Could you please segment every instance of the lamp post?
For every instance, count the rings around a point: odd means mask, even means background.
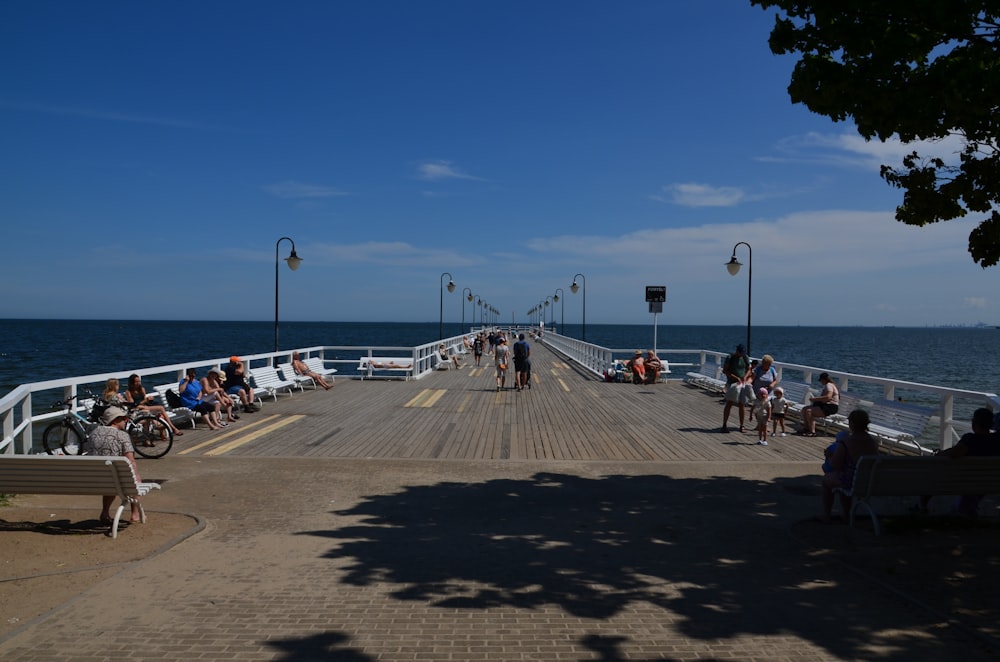
[[[749,243],[741,241],[734,245],[733,252],[731,259],[725,266],[732,277],[737,275],[742,265],[737,259],[736,254],[736,250],[739,245],[743,245],[747,247],[748,251],[748,299],[747,322],[746,354],[750,357],[751,347],[751,324],[752,302],[752,249]]]
[[[462,290],[463,297],[462,302],[462,332],[463,336],[466,333],[464,323],[464,306],[467,299],[471,303],[473,300],[473,296],[472,292],[470,288],[467,287]],[[468,293],[466,296],[466,291]]]
[[[580,287],[575,279],[579,278],[582,279],[583,284],[582,329],[582,340],[586,341],[586,279],[583,274],[576,274],[570,287],[572,293],[576,294]]]
[[[276,243],[275,274],[275,306],[274,339],[274,352],[278,352],[279,346],[279,261],[278,249],[281,241],[286,240],[291,243],[291,251],[289,257],[285,258],[289,268],[293,271],[297,270],[301,263],[302,259],[297,256],[294,241],[288,237],[281,237]]]
[[[456,286],[450,273],[446,272],[441,274],[440,302],[439,315],[439,339],[443,338],[443,292],[445,287],[444,282],[444,277],[448,275],[448,281],[447,288],[450,294],[453,292]]]
[[[553,297],[553,302],[559,302],[562,298],[561,309],[561,314],[560,333],[563,333],[562,329],[564,328],[564,313],[565,309],[564,292],[562,288],[557,288]],[[560,292],[564,296],[560,297]]]
[[[552,300],[552,308],[549,316],[549,320],[550,328],[554,318],[554,301],[551,296],[546,296],[545,305],[547,308],[550,304],[550,300]]]
[[[483,302],[480,296],[476,296],[476,306],[479,307],[480,321],[480,326],[483,326],[482,309]],[[474,318],[473,322],[475,325],[475,309],[474,312]]]

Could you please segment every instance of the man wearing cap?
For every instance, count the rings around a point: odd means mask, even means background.
[[[728,422],[733,404],[738,404],[740,431],[745,432],[745,405],[741,396],[743,388],[749,369],[749,363],[743,344],[738,344],[733,354],[728,355],[723,365],[723,372],[726,377],[725,405],[724,410],[722,432],[729,433]]]
[[[244,412],[251,413],[257,411],[253,389],[246,380],[244,367],[239,356],[231,356],[229,364],[224,369],[226,393],[233,396],[238,396],[243,406]]]
[[[128,415],[126,411],[116,406],[109,406],[100,417],[101,424],[90,434],[84,448],[86,454],[94,456],[125,456],[132,465],[138,483],[141,479],[134,458],[134,450],[131,439],[125,431],[125,427]],[[118,495],[103,495],[100,521],[104,524],[111,524],[112,520],[110,509]],[[137,497],[131,501],[131,522],[139,522],[141,518]]]

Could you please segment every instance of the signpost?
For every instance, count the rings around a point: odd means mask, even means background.
[[[653,315],[654,336],[653,341],[653,352],[657,353],[657,315],[662,312],[663,304],[666,299],[666,286],[646,286],[646,300],[649,304],[649,310]]]

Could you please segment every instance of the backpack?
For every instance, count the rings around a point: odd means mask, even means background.
[[[165,393],[165,397],[168,405],[171,408],[177,408],[183,406],[179,395],[175,393],[172,389],[168,389]]]
[[[518,342],[514,344],[514,357],[518,359],[523,359],[527,357],[527,351],[526,344],[522,342]]]

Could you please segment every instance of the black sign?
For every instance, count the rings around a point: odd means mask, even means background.
[[[666,286],[646,286],[646,302],[665,302],[666,296]]]

